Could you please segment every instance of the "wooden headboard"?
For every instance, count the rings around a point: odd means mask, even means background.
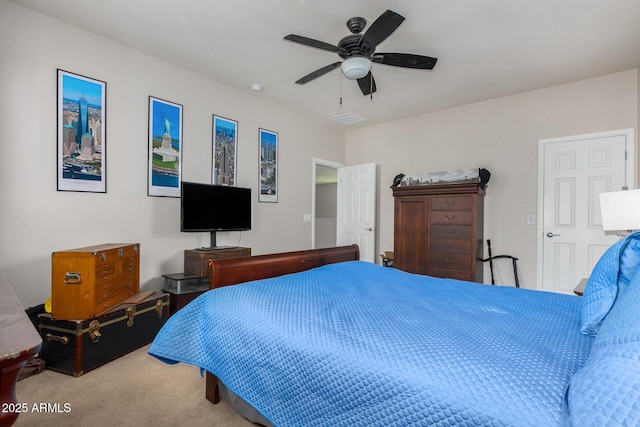
[[[303,271],[323,265],[340,262],[359,260],[359,247],[355,245],[289,252],[219,260],[208,259],[208,269],[210,277],[210,289],[256,280],[284,275]]]

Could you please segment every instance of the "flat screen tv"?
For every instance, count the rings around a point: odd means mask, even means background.
[[[216,231],[242,231],[251,229],[251,188],[246,188],[206,184],[182,181],[181,186],[181,232],[211,232],[211,247],[199,249],[210,249],[221,248],[216,245]]]

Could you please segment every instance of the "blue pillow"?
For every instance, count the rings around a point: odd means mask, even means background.
[[[592,272],[584,292],[581,314],[581,332],[585,334],[596,335],[603,320],[613,305],[620,289],[626,288],[640,265],[640,231],[629,235],[624,239],[611,246],[599,260]]]
[[[616,425],[640,425],[640,309],[640,269],[632,278],[625,277],[627,286],[619,290],[615,304],[603,322],[595,339],[588,359],[583,367],[572,378],[566,393],[563,411],[565,419],[569,419],[571,425],[587,426]]]
[[[618,276],[618,285],[620,289],[624,289],[628,287],[636,273],[637,270],[640,265],[640,232],[636,232],[628,236],[625,240],[627,243],[620,256],[620,270]]]

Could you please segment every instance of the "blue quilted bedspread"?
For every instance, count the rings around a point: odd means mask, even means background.
[[[302,273],[208,291],[168,320],[148,352],[168,363],[183,362],[196,365],[216,375],[231,390],[253,406],[276,426],[392,426],[396,425],[487,426],[552,426],[560,423],[565,390],[575,372],[585,364],[594,338],[580,332],[580,297],[420,276],[359,261],[324,266]]]

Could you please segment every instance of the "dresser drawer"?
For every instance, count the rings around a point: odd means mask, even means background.
[[[473,196],[443,196],[441,197],[432,197],[431,202],[431,210],[467,210],[471,211],[473,207]]]
[[[96,264],[95,275],[95,280],[96,284],[100,284],[111,280],[115,278],[118,273],[116,260],[111,262],[101,262]]]
[[[135,273],[138,271],[139,262],[139,258],[137,257],[131,257],[127,258],[122,259],[122,273],[124,274]]]
[[[470,272],[472,267],[472,258],[470,254],[462,254],[439,252],[435,252],[431,251],[429,258],[429,262],[430,268],[435,269],[453,270],[460,271]]]
[[[430,242],[430,246],[432,251],[455,253],[468,254],[473,254],[473,240],[453,239],[431,238]]]
[[[137,278],[129,277],[131,278],[119,278],[96,287],[95,298],[96,296],[96,303],[108,300],[117,295],[133,290],[137,292],[138,288],[137,283]]]
[[[128,291],[124,291],[108,299],[104,299],[100,300],[97,297],[96,300],[95,311],[99,313],[103,312],[117,305],[122,301],[134,295],[138,294],[138,290],[132,290]]]
[[[472,211],[431,211],[431,224],[454,224],[473,225],[473,215]]]
[[[431,236],[435,238],[454,238],[471,239],[473,235],[473,226],[469,225],[453,225],[435,224],[431,226]]]
[[[449,270],[431,269],[428,274],[434,277],[445,278],[449,278],[458,280],[469,281],[473,281],[475,276],[470,272],[455,271]]]

